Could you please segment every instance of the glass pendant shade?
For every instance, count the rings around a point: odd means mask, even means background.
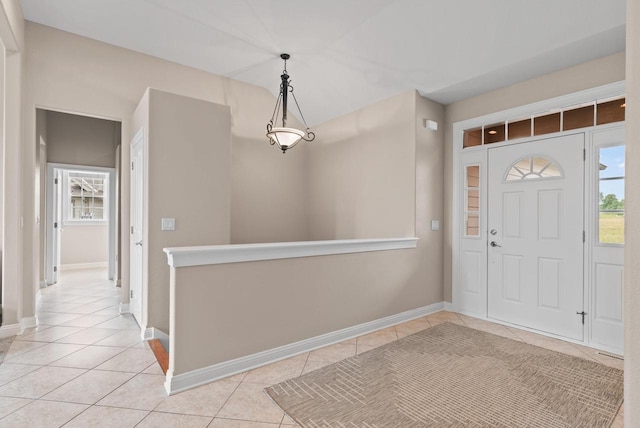
[[[297,129],[291,128],[278,127],[276,128],[271,128],[271,131],[267,135],[270,139],[282,149],[285,150],[291,148],[295,145],[305,136],[305,132]]]

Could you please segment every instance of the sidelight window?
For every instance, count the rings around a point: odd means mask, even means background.
[[[599,165],[598,198],[599,204],[598,239],[599,243],[610,244],[624,244],[624,223],[625,211],[624,207],[625,203],[624,197],[625,175],[625,157],[624,146],[620,145],[600,148],[598,152],[599,156]]]
[[[479,236],[480,212],[480,165],[470,165],[465,168],[465,236]]]

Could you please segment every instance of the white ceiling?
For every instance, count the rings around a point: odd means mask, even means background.
[[[277,95],[283,63],[278,54],[286,52],[292,55],[287,68],[307,122],[312,126],[410,89],[416,89],[426,97],[445,104],[576,64],[625,50],[625,0],[208,0],[21,0],[26,19],[91,38],[264,87]]]

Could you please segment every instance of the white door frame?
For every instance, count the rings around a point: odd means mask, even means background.
[[[46,192],[46,247],[45,280],[48,286],[56,283],[56,275],[54,274],[55,256],[57,249],[53,247],[55,243],[54,234],[54,224],[56,215],[54,211],[56,194],[54,180],[57,171],[70,170],[78,170],[98,172],[107,174],[109,183],[108,212],[108,279],[113,280],[115,276],[116,256],[116,203],[115,168],[100,167],[81,165],[54,163],[47,163]]]
[[[61,171],[55,168],[51,168],[48,164],[46,175],[46,225],[45,270],[45,285],[54,285],[58,280],[60,253],[60,230],[61,228],[60,191],[59,184],[61,187]]]
[[[131,162],[129,166],[131,175],[130,186],[130,220],[131,228],[129,236],[130,248],[130,275],[129,310],[134,316],[141,328],[143,336],[145,334],[146,324],[146,270],[147,262],[146,245],[147,247],[145,221],[147,209],[146,148],[144,133],[144,128],[140,128],[131,141],[130,148],[130,158]],[[135,154],[137,150],[141,151],[142,162],[135,164],[134,170]]]
[[[565,107],[624,95],[626,82],[622,81],[595,88],[498,112],[454,123],[453,128],[453,141],[452,220],[452,298],[451,310],[482,318],[487,318],[487,279],[485,274],[478,277],[480,292],[477,301],[472,308],[464,308],[461,302],[465,273],[462,269],[462,225],[464,213],[464,208],[462,195],[464,187],[464,164],[479,164],[486,169],[488,146],[480,146],[463,149],[463,131],[492,123],[497,123],[519,117],[525,117]],[[505,143],[493,143],[491,147],[564,135],[581,132],[585,132],[619,126],[620,122],[611,124],[526,138]],[[590,308],[591,282],[591,272],[589,265],[591,254],[590,245],[585,250],[585,279],[584,308]],[[480,192],[480,240],[486,243],[487,223],[487,191]],[[587,208],[593,204],[593,192],[586,188],[584,204]],[[486,267],[487,261],[487,246],[482,244],[479,262]],[[591,336],[590,321],[585,323],[585,342],[589,342]],[[585,176],[589,177],[593,174],[591,162],[585,164]],[[588,209],[585,209],[585,225],[589,219]],[[590,187],[588,179],[585,185]],[[483,184],[486,190],[486,180]],[[591,345],[599,348],[598,344]]]

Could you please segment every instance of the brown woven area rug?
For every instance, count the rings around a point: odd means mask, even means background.
[[[450,323],[445,323],[271,387],[266,390],[273,400],[292,418],[303,427],[535,427],[609,427],[622,403],[623,395],[623,371],[597,363]]]

